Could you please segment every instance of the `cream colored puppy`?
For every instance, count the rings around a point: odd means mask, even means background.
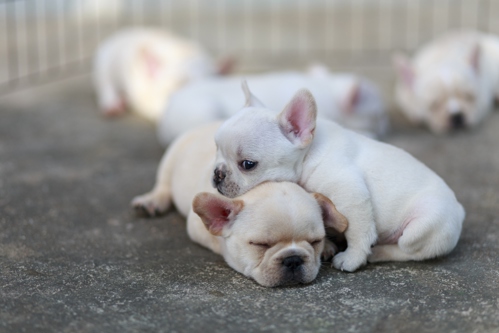
[[[198,44],[159,30],[144,28],[131,28],[112,35],[99,46],[94,59],[94,82],[98,97],[98,105],[106,115],[116,115],[124,112],[128,108],[151,120],[155,121],[159,119],[163,107],[168,99],[169,95],[188,81],[208,75],[216,74],[217,69],[212,59]]]
[[[499,97],[499,38],[495,36],[476,32],[450,33],[431,42],[416,53],[411,60],[399,54],[395,59],[395,66],[397,74],[396,97],[401,109],[409,119],[416,123],[425,123],[434,133],[444,133],[457,129],[473,127],[480,123],[493,108],[494,99]]]
[[[246,76],[245,78],[252,90],[256,92],[261,100],[273,110],[279,110],[288,102],[296,91],[301,88],[306,88],[313,92],[317,102],[318,116],[335,121],[351,129],[372,137],[382,137],[388,131],[388,117],[380,94],[374,85],[364,78],[349,74],[336,75],[331,73],[324,67],[315,66],[313,70],[305,73],[291,71],[285,72],[277,72]],[[209,77],[189,83],[173,94],[161,117],[158,127],[158,137],[160,142],[166,146],[182,133],[199,125],[213,121],[224,120],[236,113],[244,103],[245,99],[240,87],[243,77],[239,76],[229,77]]]
[[[325,227],[331,227],[339,233],[347,229],[347,220],[336,209],[330,200],[319,194],[310,194],[294,183],[283,182],[262,184],[238,198],[229,199],[217,194],[211,185],[212,167],[216,151],[213,136],[221,123],[212,123],[187,132],[172,144],[162,159],[158,170],[156,183],[152,191],[132,200],[132,205],[136,208],[143,209],[151,215],[165,211],[173,201],[179,212],[187,218],[187,231],[192,240],[223,256],[228,264],[237,271],[256,280],[261,285],[270,287],[293,283],[308,283],[315,279],[320,266],[320,258],[324,245]],[[326,251],[334,251],[333,245],[328,243]]]
[[[454,248],[459,238],[465,213],[453,192],[442,179],[426,166],[404,151],[393,146],[373,140],[345,129],[333,122],[322,119],[316,120],[317,111],[313,96],[306,90],[299,91],[281,113],[265,109],[244,85],[247,102],[246,106],[222,125],[215,135],[217,154],[214,171],[213,184],[219,192],[228,197],[240,196],[265,181],[291,181],[299,184],[308,191],[321,193],[333,201],[338,209],[350,222],[345,234],[348,245],[347,249],[333,257],[334,268],[353,272],[368,261],[391,261],[422,260],[446,254]]]

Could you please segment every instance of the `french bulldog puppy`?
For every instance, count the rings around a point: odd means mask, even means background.
[[[387,133],[388,119],[381,96],[376,88],[366,79],[349,74],[335,75],[323,71],[322,73],[279,72],[249,76],[245,77],[252,89],[257,92],[264,103],[274,110],[281,109],[290,99],[297,90],[304,87],[312,91],[316,97],[320,117],[336,121],[345,126],[373,137],[379,137]],[[165,108],[158,126],[158,137],[160,142],[166,146],[182,133],[189,129],[211,121],[224,120],[237,112],[244,103],[244,96],[240,90],[240,83],[243,77],[234,76],[230,77],[209,77],[188,84],[173,94],[169,104]]]
[[[111,116],[121,114],[128,108],[153,121],[157,121],[170,94],[188,81],[217,73],[217,67],[211,58],[201,46],[191,41],[180,38],[163,31],[146,28],[132,28],[115,33],[100,45],[94,57],[94,80],[99,106],[105,115]]]
[[[435,133],[441,134],[457,129],[473,127],[480,123],[493,108],[494,99],[499,97],[499,38],[492,35],[475,32],[448,33],[425,46],[410,60],[405,56],[399,55],[394,58],[395,67],[397,75],[396,98],[404,114],[414,123],[424,123]]]
[[[258,186],[239,197],[231,199],[218,195],[211,185],[212,166],[216,152],[213,136],[221,123],[211,123],[185,133],[169,147],[159,166],[156,183],[152,191],[132,200],[132,206],[143,210],[152,215],[163,212],[169,207],[172,201],[182,215],[187,216],[187,231],[192,240],[223,256],[229,266],[241,273],[256,280],[261,285],[270,287],[295,283],[308,283],[315,279],[320,266],[320,257],[325,245],[325,226],[338,235],[342,234],[349,224],[344,216],[337,211],[333,203],[321,194],[310,194],[296,184],[287,182],[276,183],[268,182]],[[334,244],[327,242],[325,252],[330,255],[334,255]]]
[[[343,128],[331,121],[320,119],[316,120],[317,110],[313,95],[307,90],[300,90],[279,115],[263,106],[250,92],[245,82],[243,86],[247,100],[246,106],[223,124],[215,135],[217,150],[213,179],[213,184],[222,195],[229,197],[236,197],[267,181],[289,181],[298,183],[307,191],[321,193],[330,199],[350,222],[345,234],[348,245],[347,249],[333,257],[333,264],[337,269],[352,272],[356,270],[367,262],[420,260],[441,256],[451,251],[459,239],[465,212],[452,191],[438,175],[404,151],[393,146],[376,141]]]

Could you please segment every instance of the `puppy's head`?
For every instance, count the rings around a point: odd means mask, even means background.
[[[276,116],[275,112],[267,109],[252,95],[244,81],[243,86],[246,96],[246,106],[222,125],[215,135],[215,140],[217,147],[217,154],[213,177],[213,185],[222,194],[229,197],[235,197],[244,193],[259,184],[266,181],[297,181],[301,172],[301,163],[314,137],[315,125],[317,111],[314,98],[308,90],[299,90],[281,113]]]
[[[243,274],[256,280],[259,284],[269,287],[291,284],[311,282],[317,275],[320,265],[320,256],[324,246],[325,228],[332,228],[342,234],[348,226],[346,218],[338,212],[330,200],[319,194],[310,194],[294,183],[263,183],[239,198],[231,199],[215,194],[201,193],[196,196],[193,202],[193,211],[200,216],[206,227],[212,234],[223,238],[222,252],[227,263],[233,268]]]
[[[398,81],[396,89],[397,99],[402,109],[412,121],[427,124],[434,133],[444,133],[469,127],[477,124],[481,117],[480,105],[479,101],[480,91],[479,77],[480,73],[480,46],[477,44],[464,59],[457,59],[447,64],[441,64],[437,66],[430,66],[423,70],[416,68],[405,56],[398,56],[394,58]]]
[[[341,76],[332,81],[339,81],[332,87],[339,100],[338,102],[341,113],[341,116],[338,122],[348,128],[364,134],[373,135],[377,137],[381,137],[388,131],[389,121],[381,94],[374,84],[366,79],[349,75]]]

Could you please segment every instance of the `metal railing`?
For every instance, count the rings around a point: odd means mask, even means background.
[[[263,70],[295,58],[323,61],[328,65],[367,66],[385,66],[390,63],[390,54],[396,50],[412,50],[433,37],[451,29],[475,29],[499,33],[499,0],[210,0],[0,0],[0,94],[42,82],[49,82],[60,78],[87,73],[91,70],[91,61],[94,50],[101,40],[121,27],[133,25],[159,26],[200,42],[215,55],[234,55],[243,68],[250,70]]]

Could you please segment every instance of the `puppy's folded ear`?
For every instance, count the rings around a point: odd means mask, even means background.
[[[284,109],[277,117],[278,122],[283,134],[287,137],[289,141],[301,148],[305,147],[311,143],[313,138],[316,124],[317,110],[315,99],[311,93],[307,89],[302,89],[297,92],[292,99]]]
[[[244,204],[242,200],[233,200],[214,194],[203,192],[196,195],[193,201],[193,209],[195,213],[199,215],[208,231],[214,235],[218,236],[222,234],[223,229],[233,221],[243,208]]]
[[[338,211],[335,206],[330,199],[323,195],[318,193],[313,193],[313,195],[316,200],[321,208],[325,228],[329,227],[334,229],[340,233],[344,233],[348,227],[348,222],[347,218]]]
[[[245,97],[245,103],[244,107],[260,107],[264,108],[265,107],[263,103],[254,96],[249,89],[248,85],[246,80],[242,80],[242,89],[244,93]]]

